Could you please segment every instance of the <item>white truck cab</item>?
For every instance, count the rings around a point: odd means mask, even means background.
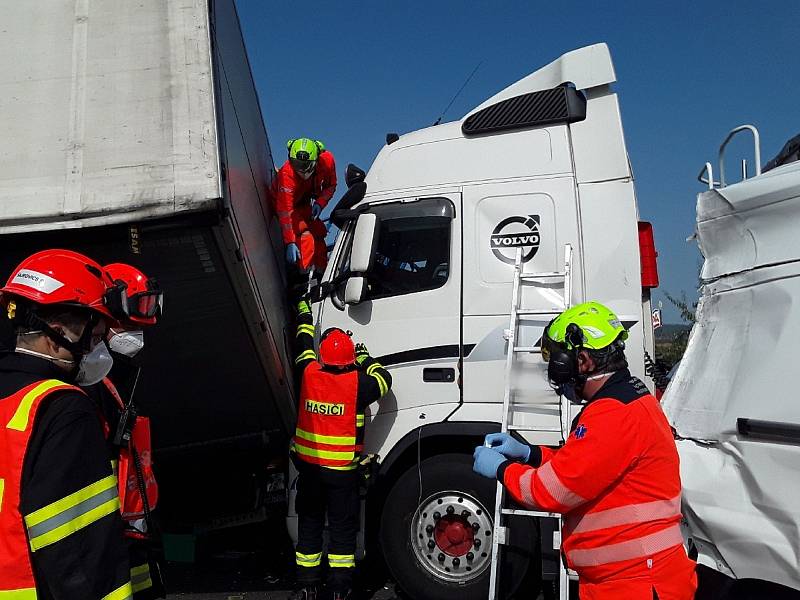
[[[365,178],[366,196],[333,216],[342,225],[322,284],[327,293],[315,307],[318,332],[334,326],[347,330],[390,370],[394,382],[391,392],[369,410],[365,451],[379,455],[380,474],[367,499],[366,538],[378,539],[390,570],[406,592],[417,599],[486,598],[489,572],[494,484],[472,473],[472,452],[486,433],[498,430],[503,396],[505,354],[515,253],[520,247],[527,273],[564,271],[564,246],[574,249],[570,304],[596,299],[615,310],[630,332],[627,353],[632,372],[644,379],[644,354],[652,339],[648,289],[642,289],[637,205],[614,82],[615,73],[607,45],[598,44],[570,52],[491,97],[460,120],[388,138]],[[550,426],[553,432],[528,436],[531,443],[559,445],[560,401],[546,381],[546,366],[537,353],[524,356],[514,383],[517,403],[525,403],[513,413],[514,424]],[[503,578],[509,593],[520,584],[530,564],[539,569],[540,546],[549,551],[553,540],[529,517],[514,527]],[[521,344],[536,348],[544,326],[565,307],[563,279],[543,279],[540,285],[527,286],[521,306],[543,312],[523,322]]]

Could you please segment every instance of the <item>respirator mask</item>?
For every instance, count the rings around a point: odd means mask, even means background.
[[[129,358],[133,358],[143,349],[144,343],[143,330],[121,331],[117,331],[110,329],[109,331],[110,335],[108,339],[108,347],[110,351]]]

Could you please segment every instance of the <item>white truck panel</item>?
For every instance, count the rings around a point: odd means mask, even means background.
[[[685,355],[663,398],[666,413],[682,439],[679,443],[689,536],[698,541],[699,561],[736,577],[768,580],[798,589],[798,536],[800,513],[796,500],[800,494],[796,469],[800,454],[797,443],[748,436],[740,432],[737,419],[752,419],[777,426],[800,423],[800,407],[791,391],[798,321],[796,298],[800,297],[800,273],[794,229],[800,204],[800,163],[793,163],[750,180],[719,190],[705,192],[698,197],[697,241],[705,255],[701,298]]]
[[[583,90],[616,82],[616,75],[608,46],[603,42],[568,52],[552,62],[494,95],[474,109],[468,115],[477,112],[486,107],[506,99],[532,92],[545,90],[567,83],[573,84],[576,89]]]
[[[0,129],[16,143],[3,145],[0,161],[0,233],[98,225],[206,209],[221,196],[207,0],[104,2],[51,0],[46,12],[35,2],[15,4],[14,26],[0,31],[0,54],[17,60],[4,60],[0,80]]]

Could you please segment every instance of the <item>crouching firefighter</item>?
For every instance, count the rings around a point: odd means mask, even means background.
[[[17,267],[2,290],[2,304],[16,334],[15,350],[0,355],[0,598],[23,600],[124,600],[131,597],[130,566],[120,518],[118,490],[97,407],[80,387],[97,383],[109,372],[113,361],[104,342],[112,315],[109,306],[120,305],[124,291],[108,282],[99,264],[85,256],[67,250],[48,250],[30,256]]]
[[[140,373],[137,357],[144,347],[144,329],[154,326],[161,314],[163,294],[155,279],[149,278],[137,268],[122,262],[103,266],[110,279],[125,290],[126,302],[116,310],[118,323],[109,330],[107,342],[114,359],[114,368],[111,376],[87,390],[101,408],[110,451],[117,466],[120,511],[125,527],[124,534],[128,541],[132,590],[134,600],[147,600],[166,597],[157,553],[159,541],[152,513],[158,501],[158,488],[152,465],[152,451],[149,418],[140,414],[133,398]]]
[[[528,508],[564,514],[562,550],[568,566],[579,573],[581,600],[692,600],[696,587],[695,565],[686,555],[679,525],[681,518],[681,490],[679,459],[671,428],[657,401],[643,383],[629,372],[623,349],[627,333],[614,313],[600,303],[588,302],[564,311],[545,328],[542,338],[542,356],[548,363],[548,378],[558,394],[585,405],[572,423],[571,432],[565,444],[557,449],[528,445],[505,433],[488,434],[484,445],[475,449],[475,472],[500,480],[514,499]]]
[[[323,530],[327,516],[330,536],[327,557],[329,569],[327,583],[334,600],[350,599],[360,512],[358,464],[364,438],[365,408],[389,392],[392,375],[369,355],[364,344],[354,345],[349,335],[340,329],[332,327],[323,333],[319,346],[319,362],[314,349],[314,329],[312,316],[308,304],[303,301],[298,304],[297,349],[296,364],[300,372],[301,386],[297,425],[291,448],[293,461],[298,470],[296,506],[299,522],[296,556],[298,588],[293,596],[294,600],[317,600],[321,580]]]

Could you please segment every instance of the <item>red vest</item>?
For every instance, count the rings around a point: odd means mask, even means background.
[[[128,447],[121,448],[117,469],[121,514],[125,521],[134,521],[145,517],[144,505],[133,457],[133,451],[138,453],[141,473],[150,510],[155,508],[158,498],[158,489],[152,466],[152,453],[149,418],[141,416],[137,416]],[[125,405],[118,391],[108,377],[103,379],[103,384],[115,399],[120,409],[124,409]]]
[[[365,415],[357,411],[358,372],[354,370],[338,373],[323,370],[319,362],[311,362],[303,373],[296,431],[291,449],[305,462],[341,470],[348,470],[357,467],[357,458],[363,447],[362,434]]]
[[[20,508],[22,471],[25,457],[38,409],[44,399],[53,392],[69,389],[83,393],[80,389],[57,380],[44,380],[29,385],[11,396],[0,400],[0,497],[0,582],[0,598],[8,592],[16,592],[9,595],[17,600],[35,600],[37,597],[27,534]]]

